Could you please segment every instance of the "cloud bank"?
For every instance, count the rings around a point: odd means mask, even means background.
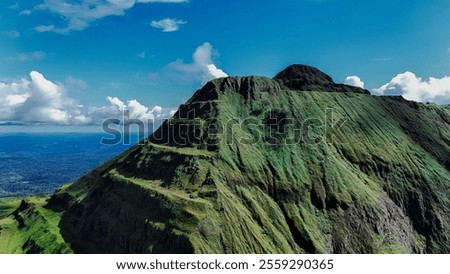
[[[450,77],[446,76],[439,78],[430,77],[429,79],[425,80],[413,73],[409,71],[396,75],[390,82],[389,82],[382,86],[373,90],[376,94],[383,95],[401,95],[406,99],[421,102],[433,102],[441,104],[450,104]]]
[[[130,110],[130,119],[140,119],[145,121],[168,117],[171,109],[165,110],[160,106],[148,107],[135,100],[129,100],[125,102],[116,97],[106,97],[108,105],[99,107],[88,107],[84,106],[77,100],[69,96],[67,88],[62,84],[53,82],[45,78],[44,75],[36,71],[31,71],[29,78],[23,78],[17,81],[6,83],[0,81],[0,122],[7,122],[40,123],[67,125],[99,125],[103,120],[112,118],[115,119],[123,120],[123,111]],[[74,79],[69,79],[68,83],[76,84],[84,87],[85,83]]]

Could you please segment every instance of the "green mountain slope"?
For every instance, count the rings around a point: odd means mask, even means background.
[[[35,241],[38,248],[31,249],[19,242],[25,252],[126,253],[445,253],[450,252],[450,107],[415,103],[396,97],[374,97],[365,90],[334,83],[330,77],[312,67],[293,65],[272,79],[261,77],[239,77],[219,79],[209,82],[178,110],[176,115],[145,141],[88,174],[75,183],[64,187],[55,193],[44,207],[36,207],[56,216],[48,224],[52,233],[60,232],[65,242],[59,249],[49,242]],[[5,222],[18,223],[17,215],[30,216],[21,204],[15,214],[1,213],[0,251],[14,252],[3,247],[5,240]],[[37,227],[34,222],[25,222],[25,228],[15,227],[27,238],[24,231]]]

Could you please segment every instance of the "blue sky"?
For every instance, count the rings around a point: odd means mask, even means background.
[[[387,1],[333,0],[228,1],[204,0],[36,0],[25,1],[3,0],[0,12],[0,121],[43,122],[62,124],[79,124],[94,123],[123,109],[133,109],[139,119],[166,116],[192,95],[206,80],[227,75],[261,75],[271,77],[290,64],[299,63],[315,66],[332,76],[335,81],[364,86],[375,94],[400,94],[411,100],[450,103],[450,60],[450,2],[434,0]]]

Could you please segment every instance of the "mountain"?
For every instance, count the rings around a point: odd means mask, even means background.
[[[3,200],[0,204],[0,251],[42,253],[69,252],[84,253],[450,253],[450,107],[406,101],[401,97],[373,97],[367,90],[335,83],[329,76],[315,68],[301,65],[292,65],[272,79],[261,77],[232,77],[213,80],[203,87],[149,138],[71,184],[63,187],[48,199],[32,197],[23,201]],[[18,236],[12,240],[12,229]]]

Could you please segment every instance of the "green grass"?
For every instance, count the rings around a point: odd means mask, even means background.
[[[60,233],[59,224],[61,215],[43,207],[45,206],[47,197],[43,196],[33,196],[26,199],[30,207],[18,213],[21,219],[21,223],[12,213],[18,209],[21,199],[1,199],[0,204],[2,209],[0,219],[0,254],[27,253],[71,253],[71,249],[65,242]]]
[[[151,143],[147,143],[148,146],[156,148],[160,151],[164,151],[178,154],[194,156],[201,156],[214,157],[216,154],[213,152],[202,149],[199,149],[191,147],[180,147],[168,146]]]

